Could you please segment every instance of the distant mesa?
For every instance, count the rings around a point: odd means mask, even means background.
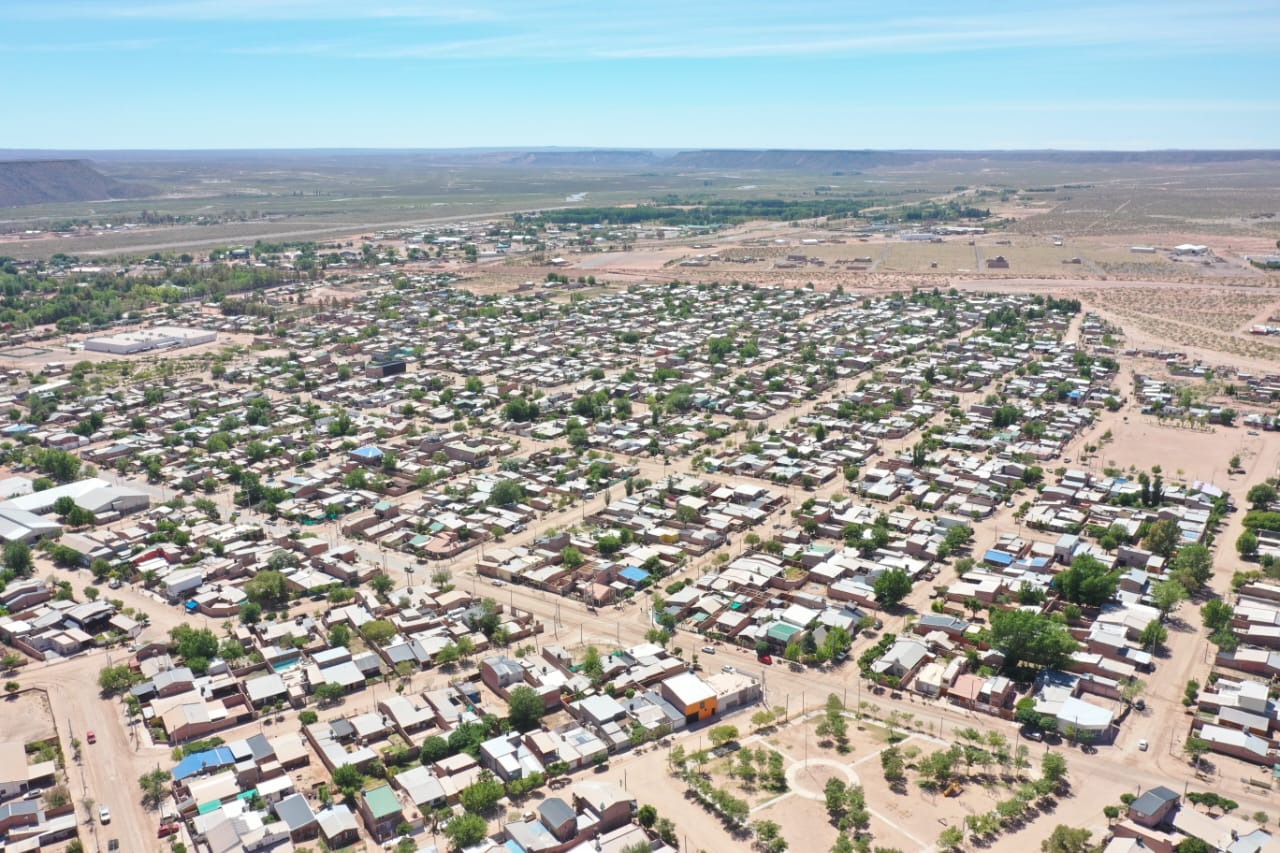
[[[810,171],[854,171],[887,166],[903,166],[939,161],[1040,162],[1071,164],[1189,164],[1222,163],[1256,160],[1272,161],[1280,160],[1280,150],[1248,150],[1226,151],[1195,150],[1121,151],[1030,150],[957,151],[925,150],[683,150],[665,161],[664,165],[680,168],[739,169]]]
[[[0,160],[0,207],[15,207],[47,203],[87,201],[144,197],[155,193],[151,187],[124,183],[110,178],[95,170],[86,159],[24,159],[20,160]]]

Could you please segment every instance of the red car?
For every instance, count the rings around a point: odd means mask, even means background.
[[[162,838],[175,834],[179,831],[179,825],[176,821],[169,823],[164,823],[159,826],[157,837]]]
[[[88,744],[96,744],[96,734],[92,731],[88,731],[86,735],[86,739]]]
[[[758,662],[767,665],[771,665],[773,661],[771,656],[767,654],[763,655],[759,655],[757,658]]]

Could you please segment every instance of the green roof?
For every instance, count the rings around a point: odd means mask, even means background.
[[[792,636],[800,631],[799,627],[784,623],[776,623],[767,630],[767,636],[772,639],[782,642],[788,641]]]
[[[363,792],[374,818],[386,817],[402,810],[402,806],[388,785],[383,785],[377,788]]]

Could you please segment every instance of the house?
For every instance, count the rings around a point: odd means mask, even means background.
[[[660,685],[661,697],[669,702],[686,717],[686,721],[691,724],[700,720],[708,719],[717,713],[718,705],[715,691],[693,673],[686,672],[664,680]]]
[[[370,790],[365,791],[360,798],[358,807],[366,828],[375,839],[382,841],[394,834],[395,828],[404,821],[403,807],[390,785],[384,784]]]
[[[330,849],[338,849],[353,845],[359,840],[358,826],[355,817],[345,804],[334,804],[316,814],[316,819],[321,837]]]
[[[909,680],[929,656],[929,647],[922,642],[909,638],[899,638],[883,655],[872,664],[872,671],[877,674],[895,678],[901,683]]]
[[[295,793],[274,804],[273,811],[287,827],[291,841],[298,842],[316,837],[319,832],[319,825],[315,815],[305,797],[300,794]]]
[[[1164,822],[1171,811],[1177,808],[1180,799],[1177,793],[1164,786],[1157,786],[1146,791],[1129,805],[1127,818],[1144,827],[1153,828]]]

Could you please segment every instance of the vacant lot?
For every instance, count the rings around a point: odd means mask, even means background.
[[[0,712],[4,717],[4,739],[24,743],[43,740],[55,735],[55,725],[45,693],[39,690],[26,690],[11,698],[5,698],[0,705]]]

